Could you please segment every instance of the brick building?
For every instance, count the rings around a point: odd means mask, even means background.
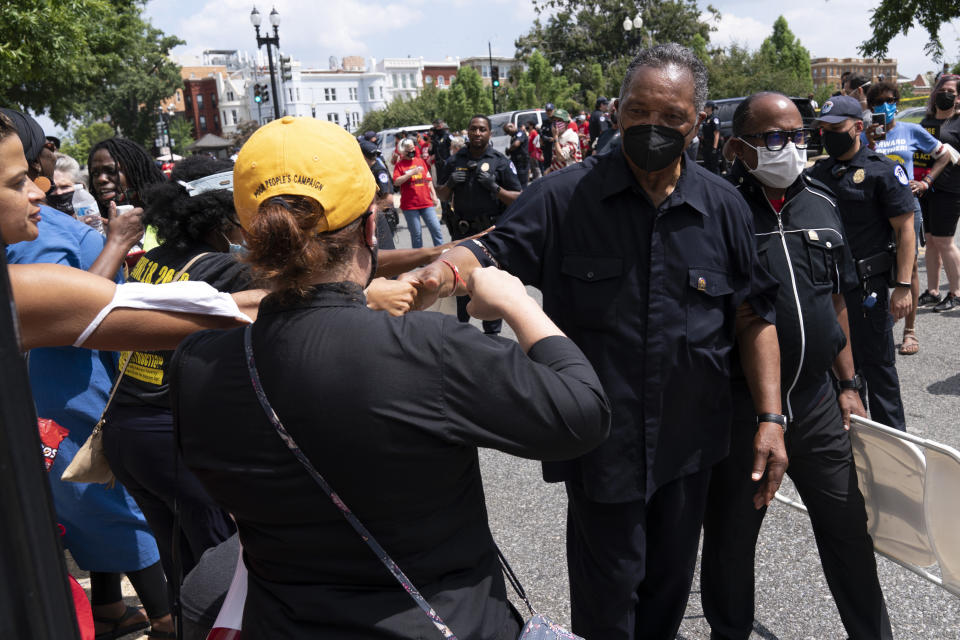
[[[840,79],[843,73],[847,71],[869,78],[873,81],[879,80],[881,76],[887,80],[896,82],[898,78],[896,59],[827,58],[811,58],[811,69],[813,84],[816,89],[826,85],[840,90]]]

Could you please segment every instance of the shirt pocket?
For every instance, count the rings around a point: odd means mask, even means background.
[[[562,258],[561,267],[569,297],[565,305],[566,315],[574,325],[586,328],[606,329],[615,327],[617,322],[616,299],[622,284],[623,261],[619,258],[567,255]]]
[[[692,347],[706,348],[715,347],[726,332],[728,298],[733,292],[728,273],[719,269],[700,267],[690,267],[688,271],[688,283],[686,313],[686,335],[688,344]]]
[[[837,257],[839,251],[842,251],[843,244],[842,237],[835,231],[828,229],[822,230],[808,230],[803,233],[803,238],[809,263],[812,282],[819,285],[832,285],[836,291],[839,284],[839,277]]]

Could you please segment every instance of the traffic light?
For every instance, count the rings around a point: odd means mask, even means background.
[[[262,87],[261,94],[262,102],[269,102],[270,100],[270,96],[269,89],[265,86]]]
[[[292,80],[291,56],[280,56],[281,74],[282,80],[287,81]]]
[[[259,83],[254,85],[253,90],[254,88],[254,101],[259,104],[263,101],[262,94],[263,88]]]
[[[495,66],[491,68],[491,78],[493,87],[498,88],[500,87],[499,67]]]

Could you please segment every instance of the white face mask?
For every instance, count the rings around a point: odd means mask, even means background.
[[[798,149],[792,141],[788,143],[778,151],[771,151],[765,147],[754,147],[741,139],[743,143],[757,151],[758,164],[756,169],[748,169],[761,183],[772,188],[783,189],[790,186],[804,170],[806,163],[806,150]]]

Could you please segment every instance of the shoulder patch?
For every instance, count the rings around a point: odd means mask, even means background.
[[[385,183],[389,181],[389,179],[386,173],[382,172],[378,174],[377,178],[379,182]]]
[[[898,164],[894,170],[894,174],[900,183],[905,186],[909,184],[909,180],[903,167],[903,166]]]
[[[510,160],[509,166],[511,170],[515,175],[517,174],[517,170],[514,163],[511,161]]]

